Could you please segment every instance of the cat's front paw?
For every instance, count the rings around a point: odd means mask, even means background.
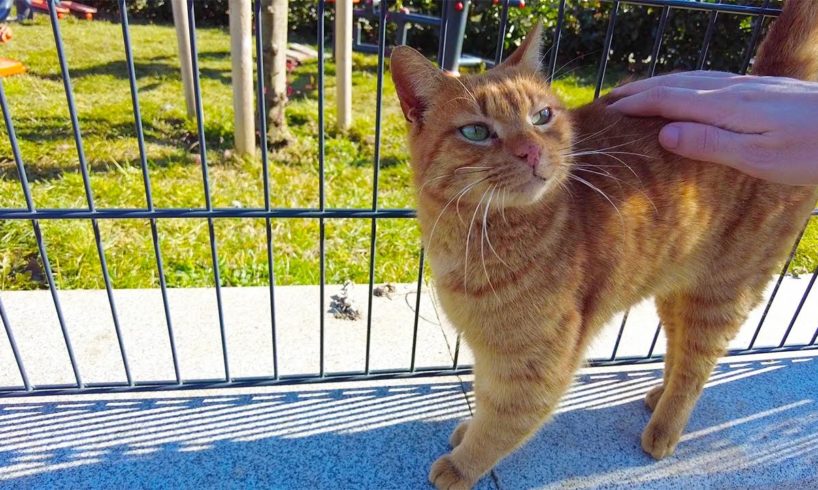
[[[680,438],[681,434],[660,424],[656,424],[651,421],[646,427],[642,435],[641,444],[644,451],[651,455],[655,459],[660,460],[672,454]]]
[[[462,421],[452,433],[449,439],[450,446],[453,448],[457,447],[462,441],[467,429],[469,425],[469,420],[464,420],[466,421]]]
[[[468,490],[472,488],[474,482],[466,479],[461,472],[456,466],[450,454],[446,454],[440,458],[432,465],[429,476],[429,481],[439,490]]]
[[[648,408],[651,412],[654,411],[661,397],[664,392],[664,385],[660,385],[652,388],[646,395],[645,403]]]

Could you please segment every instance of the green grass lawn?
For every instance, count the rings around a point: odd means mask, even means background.
[[[79,115],[85,152],[91,171],[91,187],[97,207],[137,208],[146,206],[120,26],[102,21],[88,22],[66,19],[61,24]],[[87,206],[50,26],[43,16],[32,26],[14,26],[15,40],[0,47],[0,56],[21,60],[27,67],[27,74],[3,79],[36,206],[43,208]],[[157,207],[204,207],[202,176],[197,154],[195,122],[187,120],[176,56],[176,36],[171,26],[133,25],[131,31],[154,202]],[[264,203],[261,159],[231,157],[233,118],[228,34],[222,29],[200,29],[197,35],[213,206],[261,207]],[[335,130],[333,64],[326,66],[326,206],[369,208],[372,199],[377,58],[355,53],[353,75],[354,122],[343,135]],[[305,63],[290,75],[297,92],[288,105],[287,118],[295,140],[289,147],[270,153],[271,198],[274,207],[312,207],[318,204],[317,63]],[[104,286],[90,222],[75,220],[42,222],[48,253],[60,288],[100,288]],[[158,279],[147,220],[102,220],[100,224],[112,281],[117,288],[158,287]],[[174,288],[213,285],[207,222],[200,219],[165,219],[158,224],[168,284]],[[265,285],[267,278],[264,220],[218,219],[215,224],[223,285]],[[384,86],[379,207],[406,208],[414,205],[404,142],[404,122],[388,75]],[[313,284],[318,282],[318,224],[316,220],[282,219],[273,221],[277,282],[281,284]],[[24,221],[0,221],[0,289],[30,289],[46,287],[31,224]],[[327,281],[365,281],[368,276],[370,220],[327,220]],[[416,280],[419,238],[415,220],[379,220],[375,280],[401,282]],[[0,209],[25,206],[6,134],[0,138]],[[593,88],[570,76],[555,83],[557,89],[572,106],[591,100]],[[811,227],[794,263],[794,271],[811,270],[818,262],[818,229]]]

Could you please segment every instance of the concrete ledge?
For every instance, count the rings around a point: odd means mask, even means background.
[[[320,308],[318,286],[280,286],[275,289],[279,368],[281,374],[316,374],[319,370],[320,337],[319,318],[325,316],[325,368],[327,372],[361,371],[365,368],[367,327],[366,316],[368,285],[353,286],[349,294],[363,315],[359,321],[341,320],[327,312],[331,296],[343,290],[340,285],[327,285],[324,312]],[[2,298],[30,378],[35,385],[74,382],[50,293],[46,291],[2,292]],[[105,291],[71,290],[58,292],[84,382],[124,382],[125,376]],[[215,289],[168,289],[171,316],[183,379],[221,379],[224,374]],[[115,299],[133,378],[142,381],[174,380],[174,374],[160,290],[115,290]],[[272,376],[272,327],[268,288],[222,288],[226,336],[231,376]],[[410,365],[416,294],[416,284],[398,284],[392,298],[373,298],[370,369],[407,369]],[[416,367],[452,367],[456,336],[426,284],[421,294]],[[788,325],[810,280],[788,277],[783,281],[755,346],[777,345]],[[652,301],[646,301],[632,308],[618,351],[619,356],[646,356],[658,321]],[[788,344],[808,343],[818,326],[813,320],[818,316],[818,294],[812,289],[793,327]],[[6,337],[0,334],[0,387],[23,386]],[[611,355],[623,315],[614,317],[589,349],[589,358],[606,358]],[[732,346],[738,348],[747,347],[762,314],[763,304],[753,311]],[[459,361],[461,365],[473,362],[468,347],[462,346]],[[654,352],[661,354],[665,348],[665,338],[661,333]],[[767,298],[772,292],[773,282],[769,284]]]

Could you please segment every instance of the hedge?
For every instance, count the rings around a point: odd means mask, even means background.
[[[600,57],[612,4],[611,0],[568,0],[558,59],[559,65],[567,64],[563,70],[571,70],[576,66],[594,66]],[[661,8],[627,5],[622,5],[619,11],[610,57],[613,65],[629,72],[643,74],[650,61],[650,55],[658,26]],[[658,63],[659,71],[696,68],[701,46],[711,16],[708,12],[673,9],[663,37],[663,45]],[[705,68],[737,71],[741,68],[752,27],[750,17],[731,14],[718,14]],[[496,47],[501,8],[488,0],[473,1],[463,51],[492,59]],[[546,46],[550,46],[557,20],[558,0],[528,0],[525,8],[510,8],[509,13],[509,26],[504,42],[506,53],[516,47],[538,19],[542,20],[549,36]],[[296,36],[309,40],[316,35],[317,1],[290,0],[290,29]],[[136,20],[170,22],[172,17],[169,0],[134,0],[128,4],[132,17]],[[227,0],[196,0],[197,24],[227,26]],[[437,50],[437,33],[435,28],[417,26],[410,29],[409,42],[430,54]],[[417,12],[439,15],[443,0],[397,0],[394,7],[406,7]],[[116,4],[110,0],[84,0],[100,9],[103,15],[116,16]],[[375,40],[377,24],[365,22],[363,34],[371,41]],[[765,0],[725,0],[730,3],[760,6]],[[331,32],[332,5],[328,4],[327,34]],[[390,25],[387,39],[393,39],[394,25]],[[780,0],[773,0],[773,5],[780,5]]]

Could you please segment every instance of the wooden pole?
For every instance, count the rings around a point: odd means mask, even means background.
[[[353,19],[352,0],[336,0],[335,35],[336,89],[337,111],[337,125],[340,130],[347,130],[351,124],[352,114],[351,107],[352,85],[352,23]]]
[[[195,103],[192,66],[190,47],[188,15],[188,9],[186,0],[172,0],[172,7],[174,23],[176,30],[181,72],[181,76],[186,104],[187,114],[189,118],[195,117]]]
[[[265,99],[265,106],[267,117],[267,143],[274,146],[287,144],[291,138],[286,122],[285,111],[287,100],[287,68],[288,0],[262,0],[262,33],[264,76],[266,90]]]
[[[243,155],[255,154],[255,126],[253,100],[253,70],[251,20],[252,9],[250,0],[229,0],[229,21],[231,46],[233,98],[234,118],[234,132],[235,148],[238,154]]]

